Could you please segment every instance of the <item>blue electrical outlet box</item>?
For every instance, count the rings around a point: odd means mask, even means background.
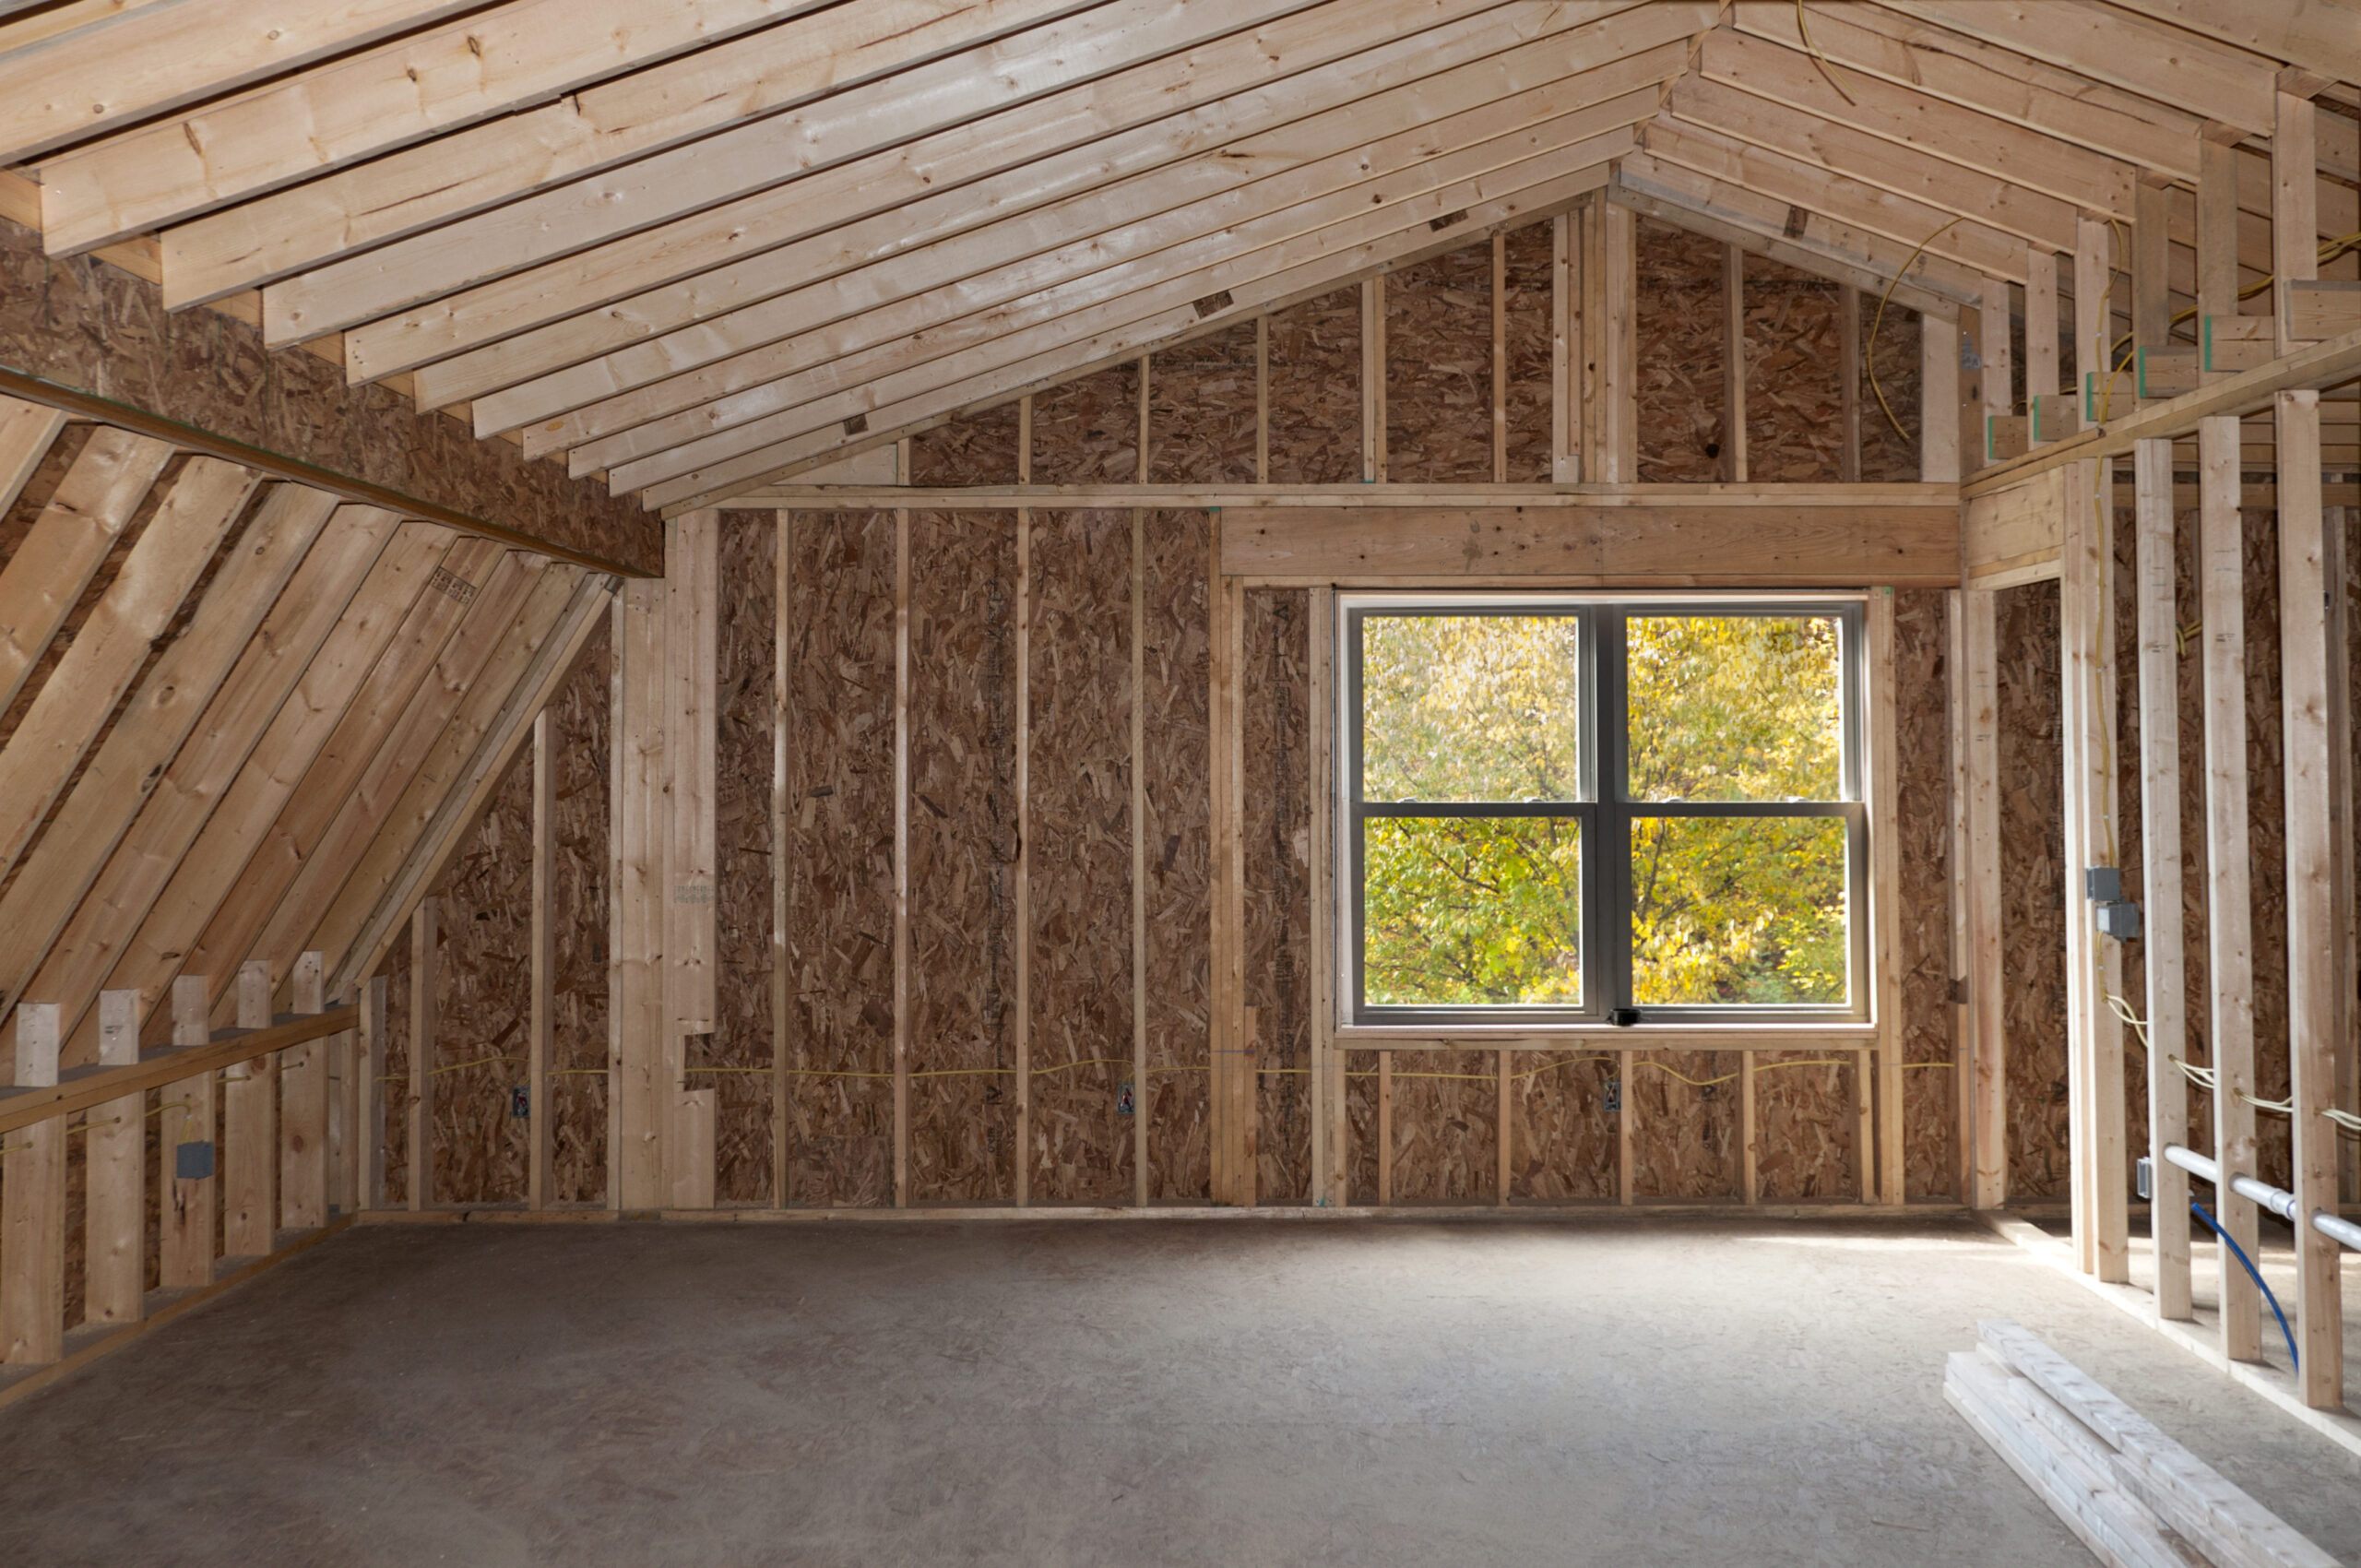
[[[1117,1113],[1121,1116],[1133,1116],[1136,1111],[1136,1102],[1133,1082],[1127,1080],[1118,1085],[1116,1103]]]
[[[1619,1077],[1607,1079],[1605,1088],[1605,1111],[1611,1114],[1619,1112],[1620,1109],[1621,1087]]]
[[[516,1086],[510,1090],[511,1116],[517,1119],[528,1119],[530,1114],[530,1093],[528,1086]]]

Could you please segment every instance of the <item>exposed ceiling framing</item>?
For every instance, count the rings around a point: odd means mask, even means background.
[[[2350,111],[2361,32],[2355,0],[362,0],[328,7],[296,0],[89,1],[0,13],[0,159],[38,180],[45,246],[59,256],[133,241],[148,247],[172,307],[216,305],[260,321],[271,344],[328,354],[357,382],[384,381],[658,508],[703,505],[1561,209],[1592,192],[1942,315],[2025,276],[2027,248],[2071,253],[2082,220],[2131,224],[2142,184],[2168,184],[2169,279],[2177,307],[2196,293],[2194,184],[2208,142],[2238,149],[2240,271],[2248,282],[2272,269],[2270,139],[2282,90],[2319,96],[2319,230],[2329,237],[2361,230],[2361,120]]]

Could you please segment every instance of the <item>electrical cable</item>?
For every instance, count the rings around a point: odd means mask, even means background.
[[[2295,1339],[2275,1296],[2248,1255],[2202,1206],[2191,1200],[2190,1209],[2235,1255],[2254,1281],[2270,1305],[2282,1328],[2291,1360],[2291,1370],[2301,1370]]]

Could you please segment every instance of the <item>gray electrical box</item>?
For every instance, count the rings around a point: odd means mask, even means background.
[[[2085,869],[2085,894],[2087,899],[2103,904],[2118,901],[2124,898],[2120,869],[2113,866],[2094,866]]]
[[[2119,898],[2099,904],[2096,910],[2097,928],[2104,934],[2124,942],[2139,939],[2142,927],[2142,912],[2139,904]]]

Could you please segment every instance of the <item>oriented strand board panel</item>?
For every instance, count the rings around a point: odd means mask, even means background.
[[[1741,1192],[1738,1061],[1735,1054],[1660,1051],[1635,1057],[1631,1081],[1624,1087],[1636,1119],[1632,1137],[1634,1197],[1691,1200],[1736,1199]]]
[[[1743,262],[1748,478],[1754,482],[1833,482],[1839,480],[1843,443],[1841,321],[1843,292],[1839,285],[1751,254]]]
[[[1037,1202],[1125,1203],[1133,1191],[1131,1121],[1118,1112],[1118,1087],[1132,1076],[1133,1034],[1129,707],[1131,513],[1102,510],[1035,513],[1029,798],[1032,938],[1030,1194]]]
[[[790,588],[793,742],[789,749],[789,1204],[799,1206],[880,1206],[892,1202],[894,568],[894,519],[890,513],[793,513]]]
[[[1948,678],[1949,633],[1941,590],[1903,590],[1895,595],[1895,708],[1898,719],[1901,956],[1904,1063],[1904,1077],[1905,1192],[1909,1197],[1958,1195],[1957,1093],[1952,1000],[1951,787]]]
[[[1880,322],[1878,299],[1864,293],[1859,299],[1864,370],[1860,390],[1861,455],[1860,479],[1866,482],[1916,481],[1920,474],[1918,445],[1921,373],[1921,322],[1917,313],[1889,303]]]
[[[609,617],[601,617],[575,669],[549,706],[557,736],[553,802],[552,927],[555,953],[550,1087],[552,1130],[552,1201],[604,1203],[606,1193],[608,1009],[609,822],[611,699]]]
[[[1145,609],[1143,771],[1146,802],[1147,1007],[1148,1083],[1140,1099],[1149,1125],[1150,1202],[1204,1203],[1209,1194],[1210,841],[1208,515],[1201,511],[1151,512],[1145,520]]]
[[[1018,404],[1013,403],[963,416],[911,437],[909,484],[919,486],[1011,484],[1017,482]]]
[[[1644,217],[1637,220],[1635,327],[1640,478],[1641,482],[1708,482],[1724,478],[1726,343],[1722,243]]]
[[[441,936],[433,1110],[433,1193],[438,1202],[522,1202],[527,1193],[527,1121],[511,1113],[511,1088],[526,1082],[531,896],[532,766],[530,748],[524,748],[504,777],[487,810],[436,886]]]
[[[723,599],[717,636],[716,720],[716,1008],[714,1035],[690,1056],[691,1087],[715,1089],[716,1201],[723,1205],[769,1202],[772,1198],[773,880],[773,808],[777,514],[725,511],[720,517],[718,553]]]
[[[1033,481],[1040,484],[1134,482],[1138,477],[1138,366],[1127,362],[1035,395],[1033,401]]]
[[[2255,1092],[2260,1099],[2286,1101],[2289,1092],[2285,828],[2285,775],[2282,749],[2284,718],[2279,619],[2279,567],[2276,517],[2273,512],[2248,509],[2241,513],[2244,563],[2248,787]],[[2287,1117],[2260,1114],[2256,1117],[2258,1177],[2283,1189],[2292,1185],[2290,1123]]]
[[[399,395],[380,386],[349,386],[340,370],[309,352],[267,353],[258,330],[207,309],[166,315],[160,289],[90,255],[53,262],[35,232],[0,219],[0,362],[221,434],[650,571],[661,572],[661,529],[650,513],[589,481],[569,480],[561,465],[529,462],[508,442],[477,440],[469,425],[441,414],[419,415]]]
[[[1003,1201],[1014,1195],[1014,869],[1018,848],[1015,790],[1015,513],[917,513],[911,517],[910,1005],[910,1198],[913,1203]]]
[[[1756,1114],[1759,1199],[1763,1202],[1794,1202],[1858,1197],[1855,1145],[1857,1132],[1852,1065],[1807,1065],[1833,1059],[1827,1051],[1758,1052],[1756,1084]]]
[[[1487,481],[1492,473],[1490,244],[1487,242],[1396,270],[1385,277],[1387,477],[1396,482]]]
[[[1394,1051],[1392,1119],[1394,1201],[1398,1204],[1435,1203],[1458,1205],[1493,1201],[1497,1186],[1498,1054],[1491,1051]]]
[[[1506,480],[1513,482],[1548,482],[1551,477],[1553,246],[1551,223],[1545,221],[1513,231],[1506,237],[1505,326],[1508,350]]]
[[[1356,286],[1302,303],[1269,316],[1270,481],[1283,483],[1357,482],[1362,478],[1359,291]]]
[[[1295,589],[1247,593],[1241,687],[1244,707],[1245,996],[1258,1014],[1257,1203],[1302,1204],[1311,1202],[1311,869],[1309,591]]]
[[[2054,581],[2000,590],[1998,608],[1999,778],[2006,1094],[2008,1105],[2008,1191],[2013,1199],[2063,1198],[2069,1190],[2064,950],[2068,868],[2064,865],[2060,694],[2059,595]]]
[[[1578,1051],[1521,1052],[1513,1057],[1511,1201],[1552,1203],[1613,1200],[1618,1196],[1616,1119],[1607,1111],[1607,1086],[1618,1074],[1611,1056]]]
[[[1150,481],[1168,483],[1249,483],[1256,480],[1256,323],[1247,321],[1157,353],[1150,366]]]

